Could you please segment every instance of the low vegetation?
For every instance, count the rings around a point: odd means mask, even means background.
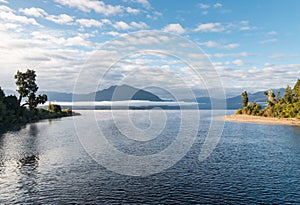
[[[19,127],[20,125],[39,120],[44,119],[56,118],[60,117],[71,116],[73,113],[71,109],[62,109],[60,105],[56,105],[50,103],[47,109],[36,107],[40,104],[44,104],[47,100],[47,95],[36,95],[37,90],[38,92],[38,87],[36,83],[36,75],[34,70],[30,70],[28,69],[25,73],[18,71],[15,76],[16,82],[17,87],[18,87],[17,91],[19,94],[19,99],[15,95],[5,96],[4,91],[0,88],[0,130],[7,130],[15,127]],[[25,102],[21,101],[25,99]]]
[[[266,103],[266,107],[262,110],[262,106],[254,102],[248,102],[248,95],[246,91],[242,93],[242,102],[243,108],[238,110],[237,110],[236,114],[244,114],[258,116],[272,117],[283,118],[296,118],[300,119],[300,80],[299,78],[293,88],[288,85],[282,98],[279,91],[276,96],[272,90],[266,91],[265,94],[267,98]]]

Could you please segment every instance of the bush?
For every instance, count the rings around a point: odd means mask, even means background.
[[[72,110],[69,108],[64,109],[62,111],[63,113],[72,114]]]
[[[242,109],[238,109],[235,114],[239,115],[242,114]]]
[[[61,106],[56,104],[49,104],[48,108],[47,109],[49,112],[60,113],[62,112]]]

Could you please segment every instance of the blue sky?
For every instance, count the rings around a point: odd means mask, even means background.
[[[201,47],[210,59],[223,84],[225,90],[229,93],[234,92],[238,93],[243,90],[255,91],[270,88],[284,87],[288,84],[293,85],[300,76],[300,37],[300,1],[296,0],[285,1],[281,0],[264,1],[260,0],[244,1],[227,0],[223,1],[209,1],[139,0],[105,1],[87,0],[38,0],[0,0],[0,36],[1,40],[0,53],[1,58],[0,85],[5,89],[15,89],[13,75],[19,69],[33,68],[37,71],[40,88],[44,90],[71,92],[82,67],[89,57],[104,44],[124,34],[144,30],[157,30],[179,35]],[[154,60],[153,56],[144,57],[138,56],[134,59],[130,57],[122,62],[112,75],[116,78],[106,80],[112,84],[119,84],[120,76],[124,76],[127,71],[135,66],[140,66],[140,58],[149,65]],[[154,75],[153,72],[144,73],[149,67],[145,66],[136,71],[136,78],[132,77],[136,87],[146,82],[145,76]],[[168,57],[155,66],[162,68],[169,68],[174,65]],[[194,83],[187,85],[194,89],[201,88],[201,84]],[[158,79],[164,86],[169,77]],[[154,57],[161,60],[161,55]],[[177,67],[185,65],[178,63]],[[159,81],[155,84],[159,87]]]

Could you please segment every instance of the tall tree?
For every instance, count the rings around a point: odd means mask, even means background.
[[[4,92],[1,88],[0,86],[0,101],[3,101],[5,97],[5,96]]]
[[[300,79],[298,79],[293,89],[294,100],[296,101],[300,101]]]
[[[275,103],[275,95],[272,89],[269,90],[263,93],[268,97],[267,101],[267,103],[269,106],[273,106]]]
[[[23,72],[18,71],[16,75],[15,74],[16,84],[18,86],[17,90],[20,96],[19,97],[19,105],[22,107],[26,105],[28,105],[30,110],[34,109],[39,104],[44,104],[47,100],[47,96],[45,95],[40,95],[36,98],[36,92],[38,91],[38,87],[36,83],[36,75],[34,70],[27,69],[27,71],[23,73]],[[21,106],[22,100],[22,98],[27,98],[27,101],[22,105]]]
[[[292,90],[290,86],[287,86],[286,90],[285,88],[284,98],[283,98],[285,102],[285,103],[289,104],[292,103],[293,97],[293,95]]]
[[[246,91],[245,91],[241,94],[242,98],[242,106],[245,107],[248,105],[248,95]]]
[[[281,93],[282,92],[278,91],[276,97],[276,101],[277,103],[281,101]]]

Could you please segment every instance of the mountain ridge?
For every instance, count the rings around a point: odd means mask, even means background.
[[[127,85],[113,85],[108,88],[94,92],[86,94],[76,94],[60,92],[50,91],[41,91],[38,93],[43,93],[47,95],[49,101],[66,102],[72,102],[74,97],[74,101],[119,101],[132,100],[155,101],[169,101],[167,100],[163,100],[158,96],[151,92],[147,91]],[[241,96],[237,94],[237,96],[226,98],[226,109],[238,109],[242,107],[241,100]],[[264,94],[265,91],[259,91],[252,93],[248,93],[249,102],[256,102],[260,104],[264,105],[266,101],[266,97]],[[199,104],[199,108],[204,109],[211,109],[211,101],[210,97],[204,96],[206,97],[197,97],[196,100]],[[279,89],[272,89],[276,95],[279,90],[282,98],[284,94],[284,87]],[[4,92],[8,95],[16,95],[18,94],[14,91],[9,90]],[[195,101],[190,99],[183,100],[189,102]]]

